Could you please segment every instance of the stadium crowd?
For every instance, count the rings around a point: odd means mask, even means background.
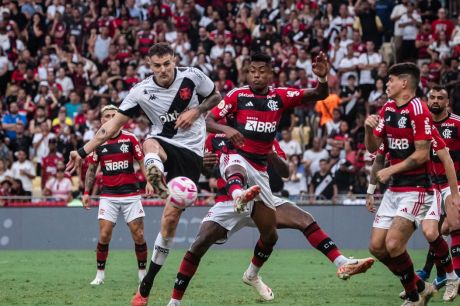
[[[460,99],[460,8],[457,1],[421,0],[328,0],[206,1],[108,0],[104,1],[50,0],[2,0],[0,8],[0,79],[1,115],[0,156],[0,195],[42,195],[70,199],[81,191],[83,178],[73,178],[64,172],[69,153],[93,137],[100,126],[99,114],[102,107],[109,104],[119,105],[132,86],[151,73],[145,56],[154,42],[170,42],[176,51],[177,66],[195,66],[214,80],[216,86],[222,95],[246,83],[250,52],[263,49],[273,57],[275,76],[273,85],[284,87],[307,88],[316,86],[311,59],[320,51],[327,53],[332,67],[328,80],[330,93],[328,98],[313,105],[296,108],[282,118],[279,133],[280,145],[288,156],[290,173],[288,179],[274,178],[271,182],[273,190],[296,200],[307,194],[314,195],[309,199],[324,198],[336,202],[339,195],[362,194],[366,193],[372,158],[364,148],[364,120],[367,114],[376,113],[386,100],[385,88],[387,68],[393,63],[403,61],[416,61],[421,69],[420,93],[422,97],[433,84],[443,84],[449,89],[451,100]],[[149,131],[149,119],[141,115],[124,127],[142,140]],[[202,178],[204,190],[212,191],[216,188],[215,178]],[[460,103],[452,104],[453,112],[460,113]]]

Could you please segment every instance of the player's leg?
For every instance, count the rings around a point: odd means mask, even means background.
[[[145,154],[144,161],[145,168],[147,175],[147,179],[152,185],[156,194],[161,198],[165,199],[168,195],[168,191],[165,178],[164,171],[165,173],[164,164],[168,157],[166,152],[157,140],[149,138],[144,141],[143,145],[143,149]]]
[[[105,275],[105,271],[106,261],[108,257],[109,249],[109,244],[111,240],[112,235],[112,231],[117,219],[119,207],[117,205],[113,204],[107,199],[101,198],[100,200],[98,213],[99,225],[99,238],[96,251],[97,269],[97,273],[95,279],[89,284],[94,285],[99,285],[104,283]]]
[[[260,237],[254,249],[254,255],[248,268],[244,273],[243,278],[243,282],[254,287],[257,293],[265,300],[271,300],[275,297],[272,291],[266,284],[264,284],[258,274],[260,269],[268,259],[273,250],[273,248],[277,241],[278,237],[276,229],[276,219],[275,210],[269,207],[260,201],[256,201],[254,204],[251,216],[260,233]]]
[[[347,279],[352,275],[365,272],[371,267],[374,262],[373,258],[359,259],[350,259],[344,256],[331,238],[319,226],[311,214],[303,210],[293,203],[286,202],[286,203],[276,206],[276,212],[277,228],[287,228],[296,229],[302,232],[310,244],[319,251],[323,253],[327,258],[339,268],[337,274],[340,279]]]
[[[138,267],[138,274],[139,282],[141,282],[145,276],[146,272],[146,268],[148,252],[148,248],[144,236],[144,226],[143,217],[139,217],[127,223],[130,230],[132,238],[134,242],[135,254],[137,259]]]
[[[445,205],[446,213],[446,223],[449,227],[451,239],[451,246],[450,250],[452,255],[452,265],[457,276],[460,277],[460,212],[458,208],[452,202],[451,196],[450,195],[446,197]],[[451,281],[446,283],[446,291],[443,298],[446,301],[450,301],[454,299],[458,293],[459,289],[459,282],[458,277],[456,281]]]
[[[179,305],[188,286],[197,269],[201,259],[212,245],[218,241],[227,238],[227,229],[215,222],[211,221],[202,222],[199,232],[196,237],[195,240],[190,248],[186,253],[180,265],[176,278],[174,288],[172,292],[171,299],[168,306],[174,306]]]

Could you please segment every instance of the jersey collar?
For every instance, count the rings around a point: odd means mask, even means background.
[[[443,119],[439,121],[435,121],[433,120],[434,123],[439,124],[443,123],[451,117],[451,113],[449,112],[448,111],[448,115]]]
[[[174,76],[172,81],[170,85],[166,87],[165,86],[161,86],[161,85],[157,83],[154,75],[152,75],[153,82],[159,87],[166,89],[169,89],[170,87],[174,82],[176,78],[177,74],[177,66],[174,70]]]

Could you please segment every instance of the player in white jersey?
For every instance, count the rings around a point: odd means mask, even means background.
[[[221,96],[216,90],[213,82],[203,73],[198,69],[187,67],[175,67],[175,58],[173,49],[166,43],[158,43],[151,47],[147,58],[153,75],[133,87],[121,104],[115,117],[100,128],[94,138],[77,151],[71,151],[67,169],[73,171],[79,168],[83,158],[108,139],[142,109],[146,114],[152,123],[151,132],[143,144],[145,156],[145,166],[147,173],[147,178],[158,195],[165,199],[168,195],[166,181],[178,176],[185,176],[198,183],[202,162],[204,142],[206,134],[204,116],[208,111],[219,103]],[[133,300],[133,305],[146,305],[147,301],[155,276],[161,268],[170,250],[175,232],[182,210],[176,208],[167,201],[161,221],[161,230],[156,239],[151,262],[146,276],[141,283],[139,290]]]

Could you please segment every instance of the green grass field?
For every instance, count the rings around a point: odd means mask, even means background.
[[[357,276],[347,281],[338,280],[335,275],[335,266],[317,251],[285,250],[275,251],[261,274],[274,291],[276,300],[268,303],[261,303],[252,289],[241,282],[241,276],[248,264],[252,250],[216,250],[209,252],[202,261],[197,273],[190,284],[182,305],[259,305],[353,305],[401,305],[398,295],[402,287],[397,279],[378,262],[366,274]],[[130,305],[130,300],[137,288],[137,268],[134,252],[115,250],[111,250],[106,269],[106,283],[96,288],[88,285],[95,275],[95,253],[90,251],[0,251],[0,305]],[[150,305],[167,305],[180,261],[184,253],[183,250],[174,250],[169,257],[165,266],[158,276],[151,294]],[[417,268],[421,265],[426,253],[421,251],[411,251]],[[346,256],[368,256],[367,251],[345,251]],[[432,299],[430,305],[442,305],[442,291]],[[459,305],[457,300],[453,304]]]

